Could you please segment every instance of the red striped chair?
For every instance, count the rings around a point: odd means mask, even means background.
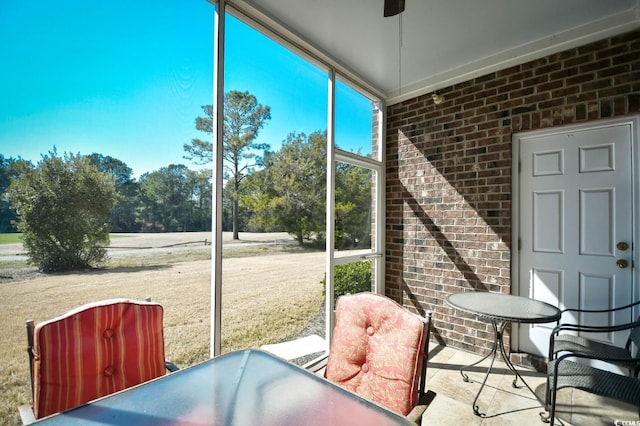
[[[426,406],[426,372],[431,313],[427,313],[424,318],[412,313],[394,301],[384,296],[366,292],[338,297],[336,305],[334,332],[324,375],[327,379],[348,389],[391,410],[406,416],[413,421],[419,421]]]
[[[165,361],[163,330],[163,307],[157,303],[118,299],[113,299],[84,305],[57,317],[34,326],[32,321],[27,322],[33,404],[31,413],[28,407],[21,407],[22,422],[29,423],[29,414],[38,419],[85,403],[98,398],[164,375],[166,370],[175,371],[177,367]]]

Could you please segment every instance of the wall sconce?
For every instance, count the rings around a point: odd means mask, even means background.
[[[444,96],[440,95],[436,92],[435,91],[432,95],[432,98],[435,105],[440,105],[444,100]]]

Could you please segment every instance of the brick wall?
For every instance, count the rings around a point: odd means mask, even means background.
[[[511,217],[512,133],[636,113],[640,112],[640,31],[635,31],[519,65],[440,90],[446,101],[435,106],[429,94],[390,106],[387,111],[386,166],[386,294],[415,311],[434,310],[435,338],[468,351],[489,347],[493,335],[486,323],[476,321],[470,316],[457,314],[443,302],[447,294],[472,289],[511,293]]]

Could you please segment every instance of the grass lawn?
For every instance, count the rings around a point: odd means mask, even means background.
[[[20,233],[0,233],[0,244],[7,244],[22,243],[22,234]]]
[[[56,316],[87,302],[118,297],[141,299],[150,297],[164,306],[164,318],[166,357],[183,367],[206,360],[209,356],[210,316],[210,288],[211,262],[200,254],[190,254],[186,251],[177,251],[153,256],[128,256],[125,262],[117,262],[104,269],[83,272],[43,275],[33,279],[0,283],[0,332],[2,339],[0,354],[3,364],[0,375],[0,425],[20,424],[16,406],[31,402],[24,322],[32,318],[36,323]],[[235,251],[233,257],[223,259],[223,325],[222,340],[224,352],[278,342],[298,335],[318,314],[323,300],[321,282],[324,271],[324,253],[275,251],[258,255],[252,249],[246,257]],[[16,268],[16,262],[0,262],[0,272],[8,274],[8,268]]]

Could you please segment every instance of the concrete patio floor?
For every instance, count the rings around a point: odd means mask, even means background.
[[[535,397],[520,381],[517,388],[512,387],[513,375],[498,357],[477,404],[481,413],[485,413],[484,419],[473,414],[472,403],[485,375],[489,359],[467,371],[471,382],[463,382],[459,369],[481,359],[482,356],[434,344],[430,349],[427,373],[427,389],[436,394],[423,416],[423,425],[463,425],[467,426],[512,425],[546,425],[540,419],[539,413],[544,411],[543,404],[546,385],[545,375],[518,365],[518,370],[535,393]],[[599,397],[581,391],[569,389],[561,389],[558,393],[558,405],[555,425],[571,426],[621,425],[640,424],[638,407],[613,400]]]

